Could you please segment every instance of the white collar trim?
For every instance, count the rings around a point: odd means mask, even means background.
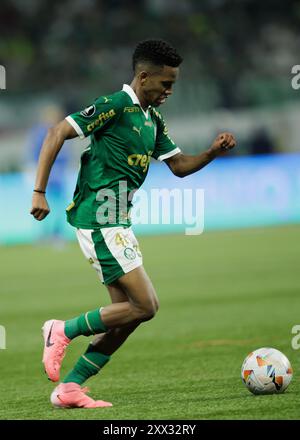
[[[124,84],[122,90],[126,92],[130,97],[133,103],[139,105],[145,116],[148,120],[148,116],[149,112],[147,108],[146,112],[142,107],[138,98],[134,91],[128,84]]]

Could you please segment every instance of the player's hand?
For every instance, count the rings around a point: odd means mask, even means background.
[[[46,199],[45,195],[41,193],[34,192],[33,194],[32,201],[32,210],[31,208],[30,214],[32,214],[36,220],[40,221],[42,220],[49,214],[50,210],[49,206]]]
[[[211,152],[212,150],[215,154],[220,155],[225,153],[232,149],[236,146],[236,141],[234,137],[231,133],[227,132],[225,132],[218,135],[211,146]]]

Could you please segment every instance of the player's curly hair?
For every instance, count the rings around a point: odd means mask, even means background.
[[[183,59],[177,52],[173,46],[164,40],[148,39],[138,43],[133,54],[132,60],[133,70],[135,71],[138,63],[143,61],[150,62],[155,65],[161,66],[166,65],[173,67],[177,67],[182,63]]]

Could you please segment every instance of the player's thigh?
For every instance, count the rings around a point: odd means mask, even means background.
[[[86,257],[97,271],[102,282],[106,284],[113,302],[119,302],[128,301],[150,314],[157,311],[159,305],[157,296],[154,288],[142,264],[142,256],[139,249],[138,243],[131,229],[132,228],[115,227],[113,228],[106,228],[102,231],[85,230],[77,229],[77,236],[83,252]]]
[[[105,286],[107,287],[112,303],[116,303],[128,301],[128,297],[127,295],[121,287],[116,283],[113,283]]]
[[[85,256],[91,264],[96,270],[100,279],[103,284],[108,285],[113,283],[125,274],[130,272],[136,268],[142,265],[142,256],[138,242],[131,228],[119,226],[117,227],[109,227],[96,230],[77,229],[76,234],[81,248]]]
[[[143,266],[139,266],[139,267],[129,272],[121,277],[117,280],[117,284],[127,295],[131,303],[136,306],[149,311],[153,311],[154,313],[158,310],[159,304],[158,298],[155,290],[152,283]]]

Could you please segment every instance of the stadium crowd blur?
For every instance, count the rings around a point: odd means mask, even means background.
[[[54,103],[64,109],[65,114],[81,109],[90,104],[97,96],[115,91],[131,79],[131,54],[138,41],[147,38],[162,38],[172,43],[185,58],[173,98],[162,108],[172,136],[186,152],[199,151],[199,143],[206,142],[220,129],[232,129],[237,131],[240,147],[235,154],[255,154],[294,150],[292,137],[285,145],[286,134],[291,132],[288,104],[298,108],[299,95],[291,86],[291,66],[300,63],[299,53],[300,41],[300,2],[295,0],[213,0],[96,0],[26,0],[1,0],[0,29],[0,64],[5,66],[7,73],[7,90],[0,92],[0,143],[2,152],[10,145],[10,152],[18,149],[18,140],[11,140],[8,134],[21,134],[38,122],[41,108]],[[0,172],[19,167],[4,159]]]

